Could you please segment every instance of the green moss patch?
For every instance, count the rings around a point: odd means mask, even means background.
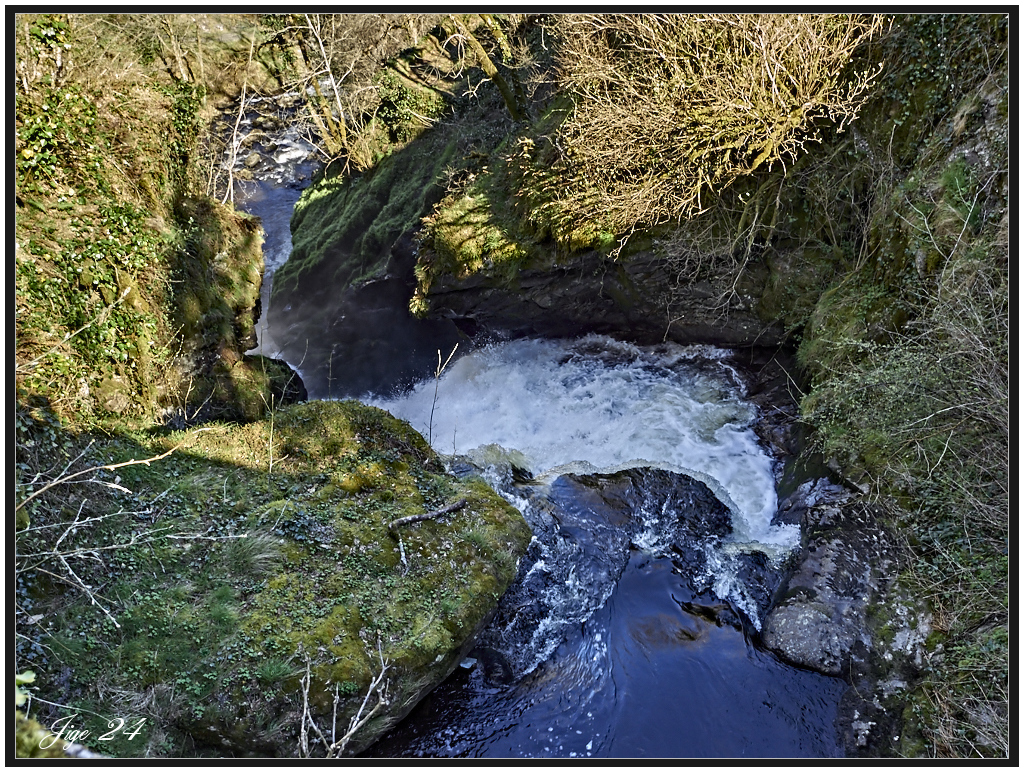
[[[449,478],[421,436],[387,413],[352,402],[293,405],[267,419],[240,426],[216,425],[175,433],[122,435],[93,446],[91,457],[115,463],[178,449],[162,461],[119,469],[116,483],[132,492],[85,504],[83,513],[108,516],[87,535],[93,544],[124,544],[93,565],[75,565],[80,577],[101,592],[109,617],[80,593],[49,595],[36,583],[34,608],[56,623],[51,634],[38,638],[51,652],[37,667],[42,687],[53,697],[105,716],[130,711],[152,718],[132,744],[121,738],[94,746],[97,751],[136,755],[141,748],[176,753],[185,747],[295,755],[302,699],[300,678],[310,666],[309,704],[319,725],[329,727],[337,691],[339,726],[348,724],[385,657],[391,704],[355,743],[365,743],[453,668],[467,643],[514,576],[531,534],[522,516],[481,481]],[[435,510],[462,497],[469,503],[458,512],[388,531],[397,518]],[[18,553],[28,555],[46,551],[45,530],[22,535]],[[32,526],[44,525],[52,509],[31,509]]]
[[[436,134],[415,141],[405,149],[383,160],[370,172],[355,178],[327,177],[304,191],[292,217],[293,250],[288,262],[275,274],[274,293],[276,303],[286,296],[304,292],[309,281],[320,287],[327,281],[334,293],[381,273],[386,265],[393,245],[400,236],[414,228],[440,195],[440,184],[445,166],[454,160],[454,146]]]

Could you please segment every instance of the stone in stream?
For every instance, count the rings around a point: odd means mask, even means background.
[[[850,491],[821,479],[804,483],[793,497],[790,510],[799,512],[805,543],[793,562],[795,568],[779,592],[779,601],[767,618],[762,633],[763,645],[791,664],[844,678],[852,686],[841,699],[839,722],[847,755],[876,756],[907,729],[901,726],[900,692],[918,677],[925,656],[923,644],[931,629],[931,618],[918,598],[913,598],[893,580],[896,572],[896,552],[882,509]]]
[[[658,469],[636,468],[611,474],[561,475],[546,488],[512,488],[513,470],[508,466],[488,470],[511,495],[530,498],[525,515],[535,535],[520,566],[518,577],[502,599],[491,625],[482,633],[477,646],[493,660],[500,659],[517,678],[531,672],[555,650],[570,627],[581,624],[607,601],[627,564],[632,550],[668,555],[689,584],[696,604],[709,609],[716,622],[741,625],[731,605],[716,598],[708,585],[707,551],[732,531],[730,511],[705,484],[686,475]],[[460,469],[469,465],[462,460]]]
[[[858,643],[871,646],[866,620],[868,606],[884,587],[888,564],[885,534],[875,523],[876,513],[866,505],[854,504],[850,493],[824,480],[802,486],[803,500],[793,506],[802,512],[805,543],[794,570],[781,594],[781,600],[768,616],[763,631],[763,644],[791,663],[836,676],[849,672],[851,656]]]
[[[879,511],[855,500],[852,493],[826,480],[815,480],[801,485],[794,508],[802,513],[805,542],[794,571],[782,589],[779,602],[768,616],[763,633],[764,644],[784,659],[800,666],[833,676],[848,676],[858,650],[865,651],[872,645],[867,622],[868,606],[880,598],[888,583],[892,549],[885,530],[879,523]]]

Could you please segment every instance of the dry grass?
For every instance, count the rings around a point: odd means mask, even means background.
[[[561,83],[575,95],[575,110],[561,128],[567,186],[561,204],[580,218],[604,221],[615,233],[691,216],[707,207],[711,196],[729,186],[736,178],[795,159],[807,143],[818,139],[821,126],[828,122],[841,130],[857,116],[878,71],[849,71],[855,51],[882,32],[886,24],[881,16],[792,14],[636,15],[581,14],[559,18]]]

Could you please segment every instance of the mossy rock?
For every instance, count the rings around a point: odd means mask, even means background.
[[[440,197],[440,182],[445,166],[454,161],[454,145],[436,132],[420,137],[402,150],[385,158],[372,170],[359,177],[327,176],[305,190],[296,206],[291,223],[293,246],[288,262],[275,273],[274,304],[285,302],[289,296],[307,298],[327,290],[333,295],[383,272],[394,244],[402,235],[414,228]]]
[[[158,725],[146,727],[135,743],[96,748],[104,753],[136,755],[141,748],[179,752],[183,741],[198,752],[289,756],[297,754],[307,662],[310,675],[307,699],[311,716],[325,732],[330,729],[337,694],[338,727],[347,727],[385,659],[388,702],[353,739],[348,752],[366,747],[456,667],[515,575],[532,533],[520,514],[479,479],[458,480],[446,474],[424,439],[407,424],[378,409],[350,401],[297,404],[245,425],[210,424],[188,431],[122,438],[102,446],[114,459],[143,458],[177,447],[166,460],[119,470],[133,502],[164,501],[151,527],[175,534],[175,539],[155,540],[144,549],[125,549],[82,581],[104,583],[118,628],[83,597],[60,602],[60,651],[74,658],[72,684],[59,684],[43,672],[40,689],[60,701],[63,689],[79,690],[79,703],[102,714],[118,712],[124,694],[167,702]],[[464,498],[468,504],[451,514],[389,529],[397,518],[430,512]],[[128,517],[104,520],[114,533],[140,528]],[[94,689],[97,682],[115,686],[114,695]]]
[[[36,721],[27,717],[19,710],[15,710],[15,758],[31,758],[35,759],[50,758],[69,758],[64,748],[68,743],[59,738]]]

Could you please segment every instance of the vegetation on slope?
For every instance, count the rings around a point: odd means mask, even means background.
[[[16,379],[21,399],[47,401],[63,418],[87,420],[108,415],[152,416],[171,409],[190,419],[204,405],[206,415],[257,417],[271,398],[266,372],[282,375],[271,363],[246,363],[240,353],[254,344],[252,308],[258,295],[262,266],[258,223],[210,199],[202,132],[211,110],[208,88],[239,53],[224,45],[207,50],[208,82],[161,72],[153,51],[143,46],[138,20],[104,16],[23,15],[16,18],[18,73],[15,120],[16,250]]]
[[[347,254],[343,271],[354,282],[383,269],[393,241],[424,216],[412,310],[428,314],[434,283],[476,274],[510,285],[522,267],[550,265],[589,248],[627,263],[639,251],[654,250],[668,261],[663,288],[705,281],[718,296],[721,314],[755,265],[768,279],[754,300],[764,322],[782,322],[800,354],[803,414],[832,465],[888,506],[895,530],[907,537],[898,590],[929,603],[934,626],[917,684],[887,707],[903,711],[904,729],[892,754],[957,756],[1008,755],[1008,455],[1008,24],[1005,15],[932,15],[877,18],[836,16],[715,17],[509,16],[426,22],[408,32],[421,46],[390,63],[345,59],[348,26],[317,17],[299,18],[305,70],[278,83],[333,72],[332,90],[311,101],[327,158],[340,160],[296,210],[298,275],[329,255]],[[187,180],[202,95],[186,72],[215,69],[178,26],[143,35],[131,17],[110,19],[123,49],[99,48],[108,73],[137,73],[135,61],[163,53],[172,76],[158,89],[146,78],[106,91],[70,76],[64,47],[83,39],[60,17],[41,17],[19,37],[18,167],[18,379],[23,401],[43,396],[59,415],[146,412],[138,405],[176,404],[161,388],[177,326],[213,330],[201,349],[213,352],[230,332],[242,340],[231,292],[245,283],[247,225],[236,216],[198,199]],[[177,275],[160,266],[167,255],[196,267],[188,291],[223,251],[231,280],[205,300],[174,296]],[[33,415],[33,432],[70,460],[81,446],[44,412]],[[167,114],[167,146],[133,116]],[[301,70],[294,47],[269,45],[257,49]],[[31,463],[19,472],[25,494],[63,462],[41,477]],[[355,99],[351,125],[329,106],[332,99]],[[382,52],[400,38],[393,24],[383,25]],[[331,28],[321,60],[309,54]],[[261,41],[283,33],[268,20]],[[735,84],[748,86],[736,107]],[[369,83],[369,103],[355,92]]]
[[[764,322],[782,322],[800,351],[804,417],[816,430],[815,443],[837,469],[889,504],[893,523],[906,537],[905,564],[896,586],[929,603],[933,614],[930,654],[904,716],[905,730],[893,753],[948,756],[1001,755],[1008,753],[1008,145],[1008,18],[997,15],[917,15],[856,22],[822,17],[745,20],[746,28],[765,24],[762,50],[748,45],[731,20],[588,16],[541,20],[555,54],[543,54],[535,27],[521,23],[508,33],[533,55],[520,54],[562,87],[531,107],[533,118],[476,165],[470,184],[453,188],[425,222],[415,308],[428,311],[432,284],[442,278],[480,272],[503,284],[525,265],[557,261],[583,249],[613,250],[622,262],[653,245],[674,267],[664,284],[706,281],[719,295],[721,314],[755,264],[767,267],[768,280],[754,301]],[[815,98],[800,127],[780,134],[767,157],[754,131],[737,144],[728,133],[686,135],[693,105],[725,104],[736,80],[752,85],[745,103],[781,106],[770,79],[750,79],[750,61],[778,63],[775,75],[794,84],[824,56],[812,46],[799,61],[761,56],[780,26],[796,24],[788,40],[842,33],[851,45],[825,64],[822,94],[842,95],[834,112]],[[693,41],[717,34],[714,56],[725,56],[725,78],[701,77]],[[696,180],[679,171],[680,160],[697,156],[719,164]],[[644,96],[644,105],[623,116],[614,95]],[[722,109],[722,120],[741,127],[744,113]],[[636,27],[645,33],[646,47],[622,32]],[[613,143],[624,125],[632,127],[629,143]],[[663,187],[686,184],[686,197]]]
[[[90,748],[117,756],[219,754],[325,755],[364,746],[446,674],[513,575],[530,533],[521,517],[480,481],[449,478],[419,434],[384,413],[353,403],[281,407],[290,373],[265,359],[246,359],[262,267],[258,223],[222,203],[205,131],[216,99],[235,96],[242,87],[279,88],[293,77],[253,56],[254,40],[268,34],[247,17],[18,15],[18,88],[16,116],[16,670],[25,710],[48,727],[69,718]],[[35,722],[19,719],[19,755],[62,750]],[[454,499],[468,502],[455,515],[391,529],[393,520],[440,507]],[[346,731],[366,697],[371,704],[356,723],[361,731],[332,746],[318,732]]]
[[[421,218],[428,214],[443,195],[446,180],[459,175],[469,157],[482,156],[512,125],[498,95],[494,91],[478,96],[479,82],[466,67],[465,51],[450,43],[450,33],[441,25],[420,36],[416,45],[380,66],[365,89],[373,91],[374,99],[361,116],[358,150],[326,168],[323,176],[303,193],[292,220],[293,252],[287,264],[275,274],[274,294],[283,306],[299,295],[306,297],[329,285],[334,292],[385,273],[396,240],[418,227]]]
[[[285,408],[266,419],[241,426],[214,422],[180,432],[148,428],[108,436],[47,434],[47,415],[37,410],[18,414],[18,442],[22,463],[39,465],[58,448],[82,457],[77,465],[107,467],[36,496],[25,508],[31,525],[18,536],[18,603],[28,622],[19,660],[36,671],[42,698],[73,707],[90,727],[103,728],[98,716],[146,719],[138,735],[88,743],[93,750],[120,756],[228,753],[297,756],[300,731],[329,730],[335,710],[339,727],[347,727],[369,690],[382,709],[351,743],[364,746],[459,662],[461,650],[513,577],[531,532],[519,514],[480,480],[454,481],[419,434],[387,413],[352,402],[315,402]],[[446,517],[389,529],[396,519],[434,510],[464,497],[467,506]],[[48,725],[69,713],[37,702],[35,712]],[[389,670],[379,693],[369,687],[385,662]],[[155,457],[152,463],[113,466]]]

